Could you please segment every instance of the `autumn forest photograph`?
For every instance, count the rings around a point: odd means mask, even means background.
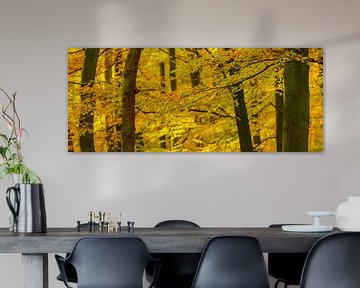
[[[323,49],[319,48],[68,48],[68,152],[75,152],[323,152],[323,133]]]

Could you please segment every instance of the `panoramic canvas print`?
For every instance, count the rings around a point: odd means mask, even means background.
[[[318,152],[323,151],[323,50],[319,48],[68,48],[68,152]]]

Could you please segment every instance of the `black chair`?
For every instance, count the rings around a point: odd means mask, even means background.
[[[285,288],[289,285],[300,285],[300,281],[302,272],[307,255],[307,253],[268,253],[268,274],[277,280],[275,283],[274,288],[277,288],[280,283],[283,283]],[[273,228],[280,228],[283,224],[273,224],[268,227]]]
[[[74,266],[69,263],[65,262],[64,265],[65,269],[65,273],[67,277],[68,282],[75,283],[77,283],[77,274],[75,269]],[[80,229],[83,230],[88,230],[89,228],[89,224],[87,223],[84,223],[80,224]],[[61,274],[59,274],[56,279],[63,282],[63,280]],[[97,229],[99,228],[99,224],[97,223],[95,223],[95,229]],[[69,253],[67,253],[66,256],[67,258],[69,255]]]
[[[66,276],[68,282],[75,283],[77,283],[77,274],[75,269],[73,265],[69,263],[65,262],[64,263],[64,272]],[[62,277],[60,273],[56,278],[58,280],[64,282],[63,278]],[[66,256],[67,258],[69,254],[67,254]]]
[[[267,273],[261,248],[257,239],[252,237],[244,236],[221,236],[210,239],[202,255],[195,277],[192,288],[269,288]]]
[[[159,253],[155,254],[151,254],[155,257],[162,260],[162,266],[155,284],[155,288],[190,288],[192,284],[196,271],[201,255],[200,253]],[[155,228],[161,229],[166,228],[200,228],[198,225],[190,221],[184,220],[167,220],[159,223],[155,225]],[[151,265],[147,270],[147,279],[151,281],[153,274],[153,268]]]
[[[70,263],[76,270],[78,283],[77,288],[91,288],[95,287],[108,288],[143,288],[143,275],[145,268],[156,260],[151,257],[145,244],[140,238],[103,238],[83,238],[78,241],[73,250],[68,257],[64,258],[58,255],[55,256],[60,272],[61,276],[66,287],[70,287],[65,270],[65,263]],[[154,282],[158,271],[159,265],[157,265],[154,274]],[[150,287],[154,286],[151,283]]]
[[[360,287],[360,232],[348,232],[329,235],[322,238],[316,242],[310,251],[307,259],[305,265],[301,281],[300,288],[356,288]]]

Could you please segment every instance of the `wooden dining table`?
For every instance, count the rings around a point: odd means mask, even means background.
[[[0,253],[22,253],[23,288],[48,288],[48,253],[66,253],[71,251],[77,241],[84,237],[139,237],[145,242],[148,248],[151,253],[201,253],[209,239],[216,236],[229,235],[234,235],[251,236],[257,238],[264,253],[273,252],[285,253],[290,252],[297,253],[308,252],[314,243],[323,236],[339,232],[335,230],[325,233],[311,233],[283,232],[280,227],[269,228],[267,227],[234,227],[212,228],[137,228],[130,232],[125,226],[120,232],[113,232],[109,233],[97,231],[95,232],[90,232],[86,229],[79,232],[76,228],[48,228],[47,233],[31,233],[25,234],[9,232],[7,228],[0,228]]]

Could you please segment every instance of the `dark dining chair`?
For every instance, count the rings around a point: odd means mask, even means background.
[[[244,236],[220,236],[211,239],[204,250],[196,273],[192,288],[269,288],[267,273],[261,248],[257,239],[252,237]]]
[[[67,262],[64,262],[64,274],[66,275],[67,281],[73,283],[77,283],[77,274],[75,269],[73,265]],[[55,278],[58,280],[64,282],[63,278],[61,274],[57,274],[59,275]],[[66,255],[66,256],[67,257],[69,254]]]
[[[285,288],[289,285],[300,285],[300,281],[302,272],[307,255],[307,253],[268,253],[268,274],[277,280],[274,285],[274,288],[277,288],[280,283],[283,283],[284,287]],[[281,228],[282,225],[289,225],[287,224],[273,224],[268,227],[273,228]]]
[[[339,233],[326,236],[317,241],[312,248],[305,263],[300,288],[356,288],[360,287],[360,232],[348,232],[346,233]]]
[[[159,270],[160,262],[154,259],[150,254],[144,242],[138,238],[112,238],[102,237],[100,238],[83,238],[78,241],[73,250],[68,257],[64,258],[58,255],[55,256],[61,276],[66,287],[70,287],[65,270],[65,263],[70,263],[75,268],[77,275],[77,288],[91,288],[95,287],[108,288],[143,288],[143,275],[144,271],[149,264],[156,262],[159,264],[155,266],[154,281]],[[153,283],[149,286],[153,288]]]
[[[64,265],[65,274],[66,274],[68,282],[75,283],[77,283],[77,274],[75,269],[74,266],[69,263],[65,262]],[[87,223],[84,223],[80,224],[80,229],[83,230],[88,230],[89,228],[89,224]],[[60,273],[56,278],[58,280],[63,282],[63,279]],[[95,229],[99,229],[99,224],[97,223],[95,223]],[[66,256],[67,258],[69,255],[69,253],[67,253]]]
[[[200,253],[157,253],[152,255],[162,261],[162,266],[156,281],[155,286],[157,288],[190,288],[192,284],[196,271],[201,255]],[[185,229],[192,228],[196,229],[201,227],[195,223],[187,220],[166,220],[155,225],[155,229],[163,229],[167,228],[174,229],[178,228]],[[153,266],[151,265],[147,270],[147,280],[151,281],[153,274]]]

